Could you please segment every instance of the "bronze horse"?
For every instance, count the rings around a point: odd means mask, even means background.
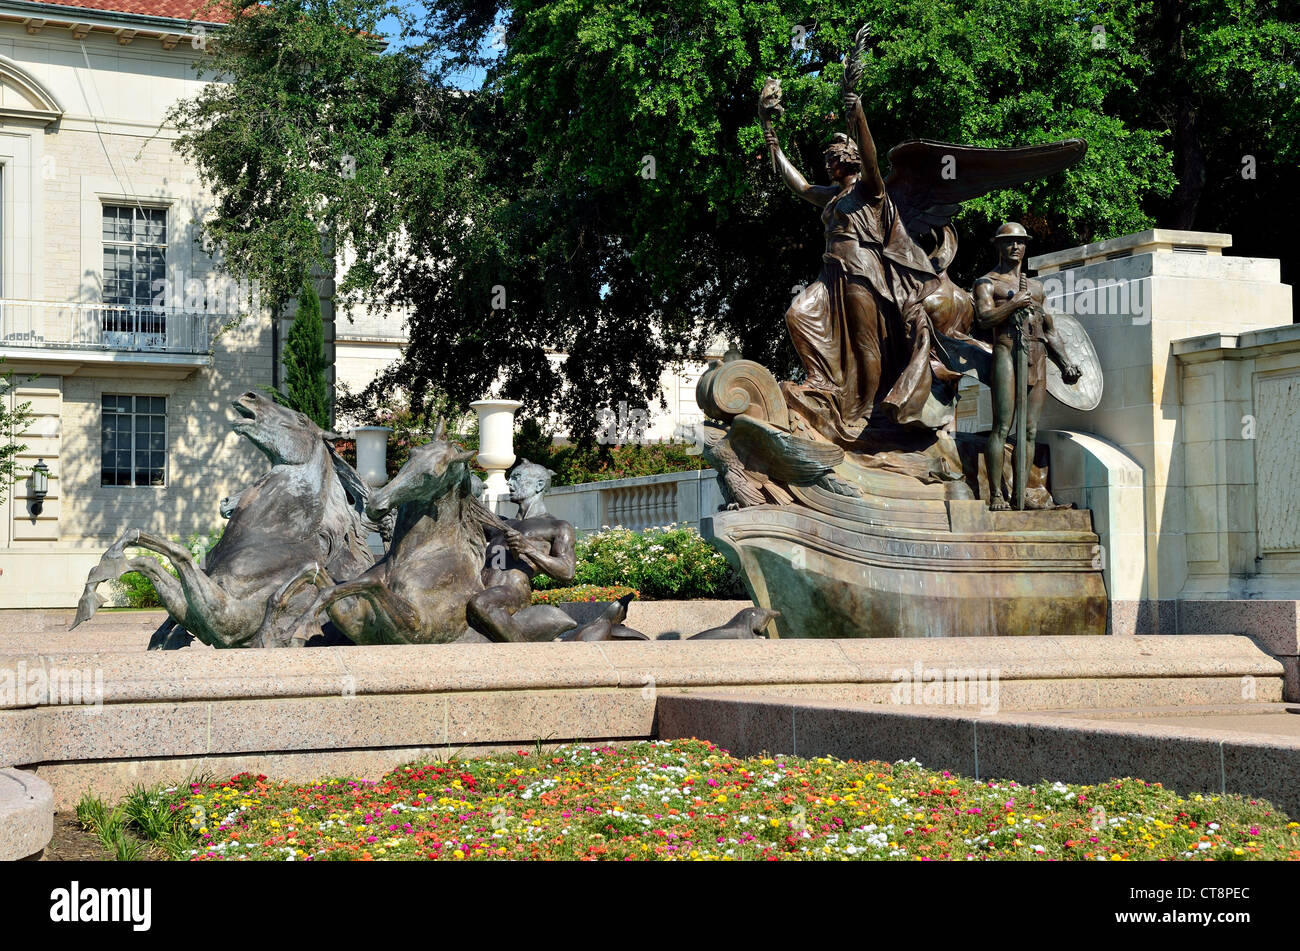
[[[72,628],[89,619],[105,601],[95,588],[132,570],[147,576],[170,615],[151,640],[150,649],[187,646],[191,635],[217,648],[284,646],[309,594],[304,590],[288,591],[309,566],[322,583],[354,577],[374,563],[364,541],[369,528],[360,515],[368,490],[355,471],[337,455],[328,439],[332,437],[304,415],[275,402],[260,393],[246,392],[232,405],[241,416],[232,428],[259,448],[270,460],[273,468],[234,499],[223,502],[231,517],[223,535],[201,570],[185,546],[135,528],[123,535],[108,549],[88,576]],[[174,577],[152,558],[125,556],[127,547],[140,547],[165,555],[180,576]]]
[[[392,481],[369,496],[366,515],[377,522],[394,509],[398,510],[391,543],[385,556],[357,578],[322,590],[299,620],[293,643],[302,644],[315,633],[325,613],[342,633],[357,644],[419,644],[446,643],[471,634],[465,609],[471,597],[483,590],[482,576],[487,530],[504,527],[502,521],[476,499],[478,483],[468,464],[475,454],[445,440],[445,423],[440,420],[432,443],[412,449],[410,459]],[[305,572],[299,583],[306,584],[312,577]]]

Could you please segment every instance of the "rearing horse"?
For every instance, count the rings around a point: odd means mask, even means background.
[[[155,634],[150,649],[184,646],[190,642],[186,632],[217,648],[283,646],[308,597],[304,591],[295,599],[287,589],[310,566],[320,585],[357,576],[374,562],[365,542],[366,529],[359,511],[366,498],[367,488],[327,441],[333,437],[301,413],[279,405],[262,394],[249,391],[233,403],[240,417],[232,428],[266,454],[273,468],[227,504],[232,510],[227,528],[201,570],[183,545],[135,528],[119,538],[89,573],[72,627],[90,618],[105,600],[95,591],[99,584],[135,570],[149,578],[168,612],[169,619]],[[139,547],[166,555],[180,577],[173,577],[154,559],[125,556],[129,547]]]
[[[318,632],[325,613],[355,644],[428,644],[455,641],[469,630],[465,609],[470,598],[484,588],[481,580],[487,529],[501,526],[500,520],[474,497],[476,482],[468,464],[475,454],[445,440],[445,422],[439,421],[432,443],[412,449],[410,459],[392,481],[369,496],[366,515],[378,523],[390,510],[398,509],[393,538],[385,557],[357,578],[323,590],[300,619],[293,640],[299,645]],[[301,584],[312,580],[309,574],[302,575]]]

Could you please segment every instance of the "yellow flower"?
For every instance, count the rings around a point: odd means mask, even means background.
[[[461,849],[456,849],[453,854],[456,859],[464,859],[464,853]]]

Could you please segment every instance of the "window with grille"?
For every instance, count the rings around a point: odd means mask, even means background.
[[[166,397],[103,395],[102,400],[102,453],[101,484],[120,486],[161,486],[166,484]]]
[[[165,335],[165,316],[152,311],[153,300],[160,292],[154,282],[166,280],[167,226],[167,210],[159,208],[105,205],[103,209],[102,230],[104,254],[103,302],[106,306],[104,314],[104,330],[110,332],[130,332]]]

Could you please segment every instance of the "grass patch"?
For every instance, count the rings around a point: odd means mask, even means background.
[[[187,814],[177,802],[177,788],[147,787],[136,785],[117,806],[111,809],[101,800],[89,793],[84,794],[75,808],[75,815],[82,828],[96,836],[105,849],[119,861],[135,861],[151,857],[150,847],[171,859],[189,859],[198,842],[198,835]],[[206,774],[201,781],[209,781]]]
[[[891,764],[772,756],[738,759],[705,741],[637,743],[616,748],[569,745],[546,751],[540,743],[510,756],[407,765],[376,780],[335,778],[307,784],[278,782],[244,773],[223,782],[199,782],[126,800],[131,822],[173,841],[167,851],[178,858],[275,860],[392,859],[828,860],[849,859],[906,860],[1300,860],[1300,826],[1266,802],[1232,796],[1180,796],[1162,786],[1128,778],[1093,786],[972,780],[907,762]]]
[[[96,836],[105,850],[111,853],[116,861],[133,861],[142,859],[146,856],[147,844],[128,832],[125,804],[109,810],[106,803],[89,793],[85,793],[75,807],[75,814],[82,828]]]

